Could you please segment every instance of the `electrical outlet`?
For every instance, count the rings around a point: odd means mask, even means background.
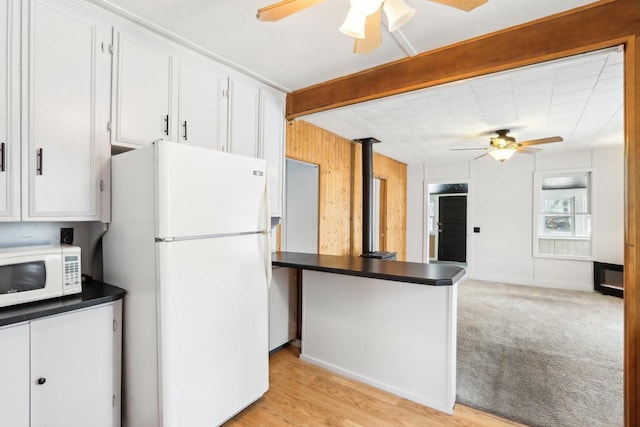
[[[74,229],[72,228],[61,228],[60,231],[60,243],[63,244],[67,244],[69,245],[73,244],[74,233]]]

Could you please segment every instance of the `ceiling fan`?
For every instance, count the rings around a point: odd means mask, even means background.
[[[350,8],[346,18],[339,30],[343,33],[355,39],[354,53],[366,54],[377,48],[381,43],[381,13],[385,12],[390,32],[398,29],[413,17],[415,10],[407,5],[404,0],[350,0]],[[257,13],[258,21],[276,21],[315,5],[325,0],[285,0],[259,9]],[[428,0],[466,11],[471,11],[489,0]]]
[[[563,141],[563,138],[558,136],[520,142],[516,142],[515,138],[508,135],[509,129],[495,130],[497,136],[490,138],[489,147],[477,148],[472,148],[450,149],[451,151],[474,150],[484,150],[488,152],[474,158],[474,160],[481,158],[488,155],[501,162],[510,159],[514,153],[533,154],[541,150],[536,148],[529,148],[530,146]]]

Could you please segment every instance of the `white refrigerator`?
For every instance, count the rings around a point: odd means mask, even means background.
[[[271,278],[269,197],[265,161],[182,144],[162,141],[112,157],[112,221],[103,239],[104,280],[128,290],[124,301],[123,426],[128,427],[191,427],[219,425],[261,397],[268,390],[268,289]]]

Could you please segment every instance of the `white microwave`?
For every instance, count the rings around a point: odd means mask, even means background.
[[[32,246],[5,248],[0,248],[0,308],[23,303],[52,298],[82,292],[81,267],[81,249],[75,246],[67,245],[54,246],[44,245],[42,246]]]

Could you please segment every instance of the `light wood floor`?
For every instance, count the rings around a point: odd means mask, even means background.
[[[488,426],[495,427],[520,425],[462,405],[457,404],[453,415],[448,415],[361,383],[339,376],[328,371],[302,361],[298,358],[299,348],[287,347],[272,355],[270,359],[270,389],[263,397],[224,425],[226,427],[333,426],[426,426]]]

